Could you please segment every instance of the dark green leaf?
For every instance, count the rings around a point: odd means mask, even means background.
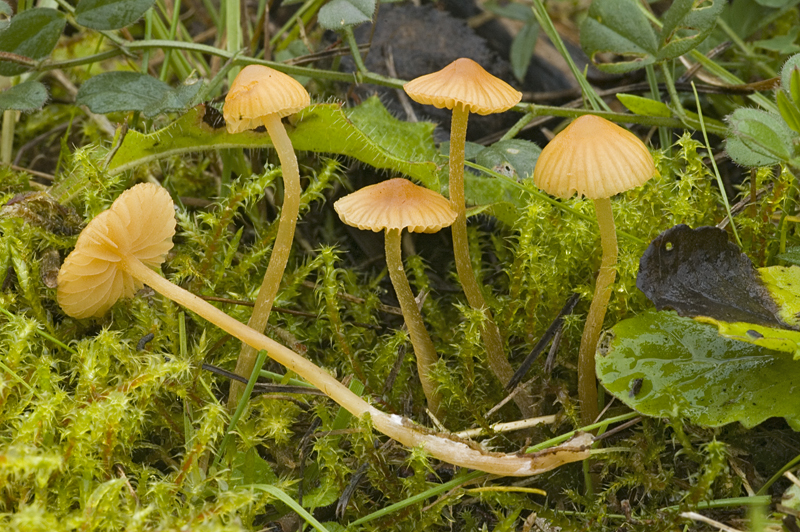
[[[518,80],[523,81],[525,77],[533,55],[537,40],[539,31],[539,24],[535,21],[530,21],[524,25],[513,39],[510,52],[510,59],[514,75]]]
[[[800,27],[795,27],[790,29],[788,34],[776,36],[766,40],[760,40],[753,43],[754,47],[779,53],[785,55],[800,53],[800,47],[796,43],[797,37],[800,32]]]
[[[512,178],[523,179],[531,177],[537,160],[541,152],[541,148],[529,141],[517,139],[511,139],[498,142],[482,150],[477,156],[476,163],[488,168]]]
[[[715,25],[717,19],[725,5],[723,0],[699,0],[696,5],[694,0],[676,0],[662,17],[663,24],[659,46],[658,60],[661,61],[678,57],[693,49],[710,35]]]
[[[8,52],[37,60],[44,58],[53,50],[65,26],[66,22],[64,15],[54,9],[46,8],[34,8],[25,11],[13,17],[8,27],[0,33],[0,51]],[[26,67],[19,65],[7,63],[0,63],[0,75],[5,76],[17,75],[25,71]]]
[[[662,102],[629,94],[617,94],[618,100],[628,109],[632,112],[638,115],[666,117],[671,117],[672,115],[670,108]]]
[[[704,426],[715,427],[738,421],[750,428],[770,417],[784,417],[795,430],[800,429],[800,365],[788,354],[745,343],[718,337],[715,329],[669,312],[647,312],[632,319],[621,321],[603,339],[596,360],[597,375],[601,383],[611,394],[642,414],[655,417],[682,418]]]
[[[591,5],[587,17],[580,26],[581,46],[597,67],[606,72],[621,73],[641,68],[654,62],[658,49],[657,35],[644,15],[637,6],[635,0],[595,0]],[[601,53],[612,53],[623,57],[614,63],[601,63],[596,56]]]
[[[48,97],[47,90],[43,84],[34,80],[29,80],[22,83],[0,93],[0,110],[7,110],[30,111],[41,109],[46,102]]]
[[[763,166],[789,160],[793,147],[794,132],[787,126],[780,116],[755,109],[740,108],[728,117],[732,135],[728,137],[726,147],[729,154],[734,161],[745,166]]]
[[[796,3],[796,0],[754,0],[759,4],[766,7],[778,9],[788,6],[792,4]]]
[[[785,251],[787,252],[776,255],[778,259],[785,261],[791,264],[800,266],[800,246],[796,247],[791,247]]]
[[[781,90],[778,90],[776,96],[776,100],[779,111],[784,120],[789,127],[796,132],[800,132],[800,110],[794,102],[787,96],[785,91]]]
[[[183,109],[203,85],[199,82],[189,85],[183,85],[175,89],[160,80],[144,74],[132,72],[117,71],[104,73],[89,79],[81,87],[76,98],[77,103],[85,105],[95,113],[107,113],[121,111],[140,111],[148,117],[164,112]]]
[[[110,30],[123,28],[139,20],[150,7],[154,4],[155,0],[79,0],[75,12],[76,21],[86,27],[98,30]]]
[[[755,270],[749,258],[734,244],[728,241],[727,232],[715,227],[701,227],[696,229],[680,224],[665,231],[653,240],[641,258],[637,282],[637,286],[654,304],[657,310],[667,309],[676,310],[679,315],[693,317],[702,316],[728,322],[747,322],[776,328],[793,328],[779,317],[779,308]]]
[[[318,22],[324,29],[335,30],[341,30],[347,27],[351,27],[371,20],[374,13],[376,4],[375,0],[332,0],[320,9],[318,13]]]
[[[524,22],[530,22],[531,20],[535,20],[531,7],[519,3],[513,2],[501,4],[494,0],[492,0],[483,4],[483,9],[498,16]]]

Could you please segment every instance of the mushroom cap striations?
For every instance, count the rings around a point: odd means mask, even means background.
[[[226,97],[223,112],[228,132],[232,134],[256,128],[262,125],[263,116],[274,114],[284,117],[302,110],[310,104],[310,95],[300,83],[286,74],[262,65],[247,65],[235,78]]]
[[[460,58],[439,71],[419,77],[405,84],[403,88],[412,99],[420,103],[441,108],[453,109],[458,103],[462,103],[468,111],[482,115],[504,112],[521,101],[522,94],[503,81],[490,74],[477,63],[467,58]]]
[[[552,139],[542,151],[534,168],[534,184],[542,190],[557,197],[567,198],[576,193],[591,199],[607,198],[642,185],[656,173],[652,156],[642,141],[632,133],[603,118],[590,115],[585,115],[578,118]]]
[[[407,179],[395,178],[373,185],[367,186],[336,201],[333,206],[343,222],[363,230],[371,230],[375,232],[393,229],[407,229],[411,232],[433,233],[454,223],[457,214],[452,208],[449,201],[441,195],[431,190],[414,184]]]
[[[123,260],[133,257],[151,268],[158,269],[173,245],[172,240],[176,224],[172,199],[165,189],[154,184],[144,183],[135,186],[120,195],[109,209],[96,216],[79,235],[75,248],[65,260],[59,272],[57,295],[58,303],[68,315],[78,318],[103,315],[120,297],[132,297],[143,285],[123,269]]]

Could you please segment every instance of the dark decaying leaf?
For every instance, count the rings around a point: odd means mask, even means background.
[[[715,227],[702,227],[694,229],[682,224],[667,230],[653,240],[641,258],[637,286],[653,302],[657,309],[675,309],[680,316],[704,316],[727,322],[743,322],[788,329],[793,328],[778,317],[778,307],[761,281],[748,257],[742,253],[738,247],[729,241],[726,232]]]

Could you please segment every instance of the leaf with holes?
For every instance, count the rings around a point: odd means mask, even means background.
[[[526,179],[531,177],[536,163],[542,150],[534,142],[518,139],[509,139],[498,142],[480,151],[475,159],[477,163],[492,170],[516,179]]]

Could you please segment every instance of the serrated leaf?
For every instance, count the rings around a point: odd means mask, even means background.
[[[79,90],[76,100],[78,104],[86,105],[93,112],[101,114],[122,111],[140,111],[146,116],[152,116],[164,112],[183,109],[201,87],[201,83],[186,85],[173,89],[165,83],[153,77],[140,73],[133,72],[115,71],[100,74],[86,81]]]
[[[776,96],[776,102],[780,113],[787,125],[796,132],[800,132],[800,110],[797,106],[786,94],[783,90],[778,90]]]
[[[46,102],[48,97],[47,90],[43,84],[34,80],[29,80],[10,88],[0,93],[0,110],[32,111],[41,109]]]
[[[618,100],[629,110],[635,114],[639,115],[665,117],[671,117],[672,115],[670,108],[662,102],[629,94],[617,94]]]
[[[375,0],[332,0],[319,10],[317,19],[319,24],[325,29],[332,30],[341,30],[347,27],[351,27],[371,20],[374,14],[376,5]]]
[[[663,23],[657,59],[661,61],[678,57],[693,49],[709,36],[715,27],[716,21],[726,4],[721,0],[691,0],[676,0],[670,7],[661,19]]]
[[[510,51],[510,60],[515,77],[520,81],[524,80],[534,52],[539,32],[539,24],[534,20],[528,22],[524,25],[513,39]]]
[[[66,23],[64,15],[56,10],[48,8],[31,8],[13,17],[10,23],[0,34],[0,51],[8,52],[37,60],[41,59],[49,55],[55,47]],[[26,67],[20,65],[7,63],[0,63],[0,76],[14,76],[26,71]]]
[[[657,35],[644,15],[639,9],[634,0],[595,0],[591,5],[587,17],[580,26],[580,42],[583,49],[597,67],[604,71],[612,73],[620,73],[638,69],[655,62],[655,56],[658,50]],[[612,53],[623,57],[614,63],[601,63],[596,56],[601,53]]]
[[[703,426],[715,427],[738,421],[748,428],[757,425],[770,417],[784,417],[796,431],[800,426],[800,366],[789,354],[719,337],[715,329],[669,312],[651,312],[617,323],[603,339],[596,360],[596,371],[601,384],[613,395],[638,412],[651,417],[682,418]]]
[[[477,164],[491,169],[506,176],[521,179],[526,179],[531,177],[536,163],[541,152],[541,148],[532,142],[519,139],[511,139],[498,142],[480,151],[476,159]]]
[[[139,20],[150,7],[154,4],[155,0],[79,0],[75,10],[76,22],[86,27],[97,30],[111,30],[123,28]]]
[[[735,111],[728,118],[731,128],[732,135],[727,138],[726,148],[733,161],[746,166],[763,166],[788,161],[793,150],[793,140],[795,135],[792,131],[778,115],[755,109],[741,108]]]

